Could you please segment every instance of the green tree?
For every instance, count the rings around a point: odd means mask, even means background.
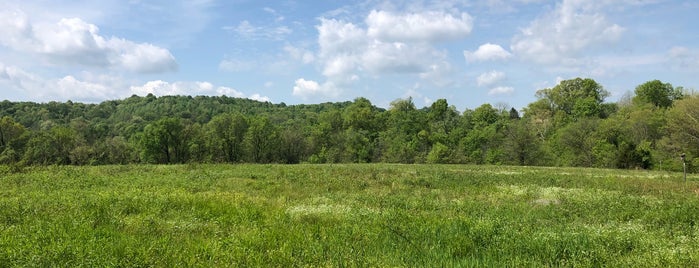
[[[622,115],[603,120],[596,132],[597,142],[593,150],[598,164],[596,166],[600,167],[621,168],[642,168],[646,169],[652,167],[651,142],[644,138],[636,139],[639,134],[633,134],[635,127],[632,120]]]
[[[699,156],[699,97],[695,96],[691,96],[680,100],[676,101],[672,108],[669,109],[667,115],[667,125],[665,129],[665,134],[661,141],[665,159],[674,164],[674,168],[682,167],[677,158],[681,153],[685,153],[691,170],[695,168],[699,167],[699,163],[694,163]]]
[[[501,150],[503,138],[503,122],[509,119],[509,114],[503,114],[489,104],[484,104],[471,111],[466,111],[463,115],[469,118],[473,128],[459,141],[459,150],[464,153],[468,162],[479,164],[497,164],[502,162],[503,158],[503,151]]]
[[[381,157],[385,162],[398,163],[409,163],[422,162],[426,153],[429,148],[429,136],[426,130],[427,124],[427,119],[424,113],[416,109],[411,97],[407,99],[399,99],[392,102],[386,120],[386,129],[380,133],[379,146],[381,149]]]
[[[276,128],[270,121],[268,117],[258,116],[250,119],[248,131],[245,136],[244,140],[249,161],[256,163],[269,163],[275,161],[274,157],[279,145],[279,139]]]
[[[278,152],[280,161],[287,164],[296,164],[302,161],[306,156],[307,158],[306,151],[307,147],[306,142],[303,131],[299,125],[292,124],[284,128],[280,133],[280,144]]]
[[[557,126],[556,122],[554,122],[555,118],[555,112],[551,109],[551,105],[549,100],[545,99],[540,99],[536,101],[529,104],[524,110],[524,119],[531,125],[537,136],[541,141],[545,141],[554,133]]]
[[[602,86],[592,79],[588,78],[574,78],[576,79],[564,80],[554,87],[540,90],[536,94],[537,98],[547,100],[548,107],[553,113],[560,111],[569,116],[574,116],[574,118],[597,116],[601,118],[603,109],[601,107],[604,100],[609,94]]]
[[[28,132],[24,126],[16,122],[11,118],[5,115],[0,121],[0,163],[8,164],[15,163],[20,160],[20,157],[25,145],[26,141],[21,138],[26,136],[24,134]]]
[[[66,127],[57,126],[47,131],[40,131],[33,134],[27,143],[27,148],[23,156],[23,160],[26,164],[33,165],[51,165],[55,164],[60,165],[66,165],[71,164],[71,151],[75,148],[78,143],[77,136],[74,130]]]
[[[343,162],[364,163],[372,162],[373,150],[373,141],[369,138],[373,135],[366,130],[357,130],[353,128],[348,128],[350,129],[345,130],[344,135],[345,137]]]
[[[657,107],[663,108],[667,108],[671,106],[675,100],[682,99],[683,95],[681,90],[677,90],[669,83],[664,83],[659,80],[652,80],[640,85],[636,87],[633,101],[637,103],[649,103]]]
[[[428,110],[427,117],[429,127],[430,141],[432,144],[441,143],[449,148],[455,148],[459,140],[453,138],[452,133],[459,125],[459,114],[454,106],[449,106],[446,99],[439,99],[433,103]]]
[[[500,119],[500,115],[497,109],[493,108],[491,104],[484,104],[474,109],[470,116],[473,124],[474,124],[474,128],[482,128],[490,125],[496,123]]]
[[[243,159],[244,151],[244,146],[243,142],[249,126],[246,118],[242,115],[238,113],[232,114],[224,114],[213,117],[210,122],[208,122],[207,127],[210,136],[209,145],[212,151],[212,155],[217,159],[232,163],[241,161]]]
[[[503,151],[504,155],[511,164],[522,165],[536,165],[544,163],[543,157],[543,153],[541,149],[541,141],[537,137],[533,127],[527,121],[521,120],[515,120],[508,123],[505,127],[504,132]]]
[[[103,143],[97,148],[99,157],[101,163],[110,164],[126,164],[135,162],[137,158],[134,155],[134,148],[124,137],[120,136],[116,136],[114,137],[110,137],[105,139]]]
[[[20,124],[16,122],[11,118],[5,115],[0,121],[0,152],[7,148],[12,142],[20,137],[26,130],[26,128]]]
[[[443,144],[438,142],[433,145],[432,148],[428,154],[426,158],[427,163],[438,164],[446,163],[450,163],[452,158],[451,155],[451,150],[447,146]]]
[[[368,99],[364,98],[357,98],[350,106],[346,108],[343,114],[343,119],[345,128],[352,128],[358,130],[364,130],[373,131],[377,129],[376,120],[376,113],[375,108]]]
[[[312,125],[308,139],[309,151],[312,153],[310,161],[314,163],[332,163],[340,161],[340,153],[342,150],[342,146],[344,143],[342,132],[343,132],[343,126],[342,111],[336,108],[332,108],[328,110],[320,112],[318,116],[318,121]]]
[[[195,123],[185,125],[184,133],[184,137],[186,137],[185,143],[186,141],[185,147],[187,158],[185,161],[195,162],[199,163],[206,162],[211,160],[211,156],[208,145],[208,137],[204,128],[200,123],[195,122]]]
[[[583,119],[570,124],[559,130],[556,134],[556,144],[557,158],[559,165],[568,166],[574,166],[591,167],[595,165],[596,161],[595,155],[593,150],[597,142],[596,133],[600,120],[598,119]]]
[[[184,131],[185,127],[182,121],[178,118],[164,118],[146,126],[143,133],[141,140],[143,159],[148,162],[165,164],[176,163],[184,163],[187,159],[187,150],[186,146],[187,142]]]
[[[515,119],[520,119],[520,115],[518,111],[513,107],[512,107],[509,112],[509,115],[510,119],[517,120]]]

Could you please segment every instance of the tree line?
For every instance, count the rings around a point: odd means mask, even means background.
[[[444,99],[437,100],[431,106],[418,109],[410,98],[393,100],[388,109],[378,108],[365,98],[358,98],[353,101],[307,105],[288,105],[226,97],[196,96],[136,96],[94,104],[63,102],[38,103],[4,101],[0,103],[0,165],[96,165],[142,163],[166,164],[183,163],[351,163],[385,162],[390,163],[451,163],[594,167],[681,170],[680,153],[686,153],[690,170],[699,167],[699,98],[686,89],[656,80],[646,82],[615,103],[604,102],[609,93],[593,79],[577,78],[563,81],[554,87],[540,90],[536,93],[537,100],[529,104],[521,111],[501,105],[486,104],[460,112]]]

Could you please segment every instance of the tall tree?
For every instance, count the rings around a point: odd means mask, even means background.
[[[599,119],[584,119],[572,123],[560,129],[557,133],[555,142],[558,159],[558,164],[565,166],[574,166],[591,167],[595,165],[596,161],[595,155],[593,150],[597,142],[595,135],[600,121]]]
[[[602,110],[601,105],[605,99],[609,94],[602,86],[592,79],[588,78],[574,78],[576,79],[564,80],[554,87],[537,91],[536,96],[540,99],[546,99],[552,111],[561,111],[567,115],[574,115],[578,117],[600,116]]]
[[[427,120],[422,112],[417,110],[411,98],[394,100],[391,104],[386,121],[386,129],[380,135],[379,147],[382,153],[381,157],[385,162],[400,163],[410,163],[421,162],[422,155],[428,146],[428,136],[425,130]]]
[[[28,141],[26,149],[22,160],[27,164],[50,165],[54,164],[63,165],[71,164],[71,151],[77,146],[77,135],[74,130],[66,127],[57,126],[47,131],[41,131],[34,133]]]
[[[209,141],[212,152],[212,154],[218,158],[218,156],[222,157],[225,162],[232,162],[230,163],[241,161],[244,154],[244,146],[243,142],[249,126],[246,118],[242,115],[238,113],[232,114],[225,114],[214,116],[207,126],[211,138]]]
[[[633,99],[634,102],[644,103],[648,103],[652,104],[657,107],[664,108],[670,107],[675,100],[679,100],[683,97],[683,93],[679,90],[675,90],[670,83],[664,83],[659,80],[652,80],[640,85],[636,87],[635,92],[636,95]]]
[[[675,164],[679,162],[677,157],[682,153],[686,154],[690,168],[694,168],[699,167],[699,161],[694,159],[699,159],[699,97],[692,96],[675,102],[672,108],[668,110],[667,125],[665,129],[666,133],[662,140],[662,146],[667,158],[672,159]]]
[[[0,121],[0,152],[4,151],[10,144],[10,143],[18,138],[26,131],[25,127],[18,123],[14,121],[11,117],[5,116]]]
[[[501,113],[490,104],[484,104],[471,111],[465,112],[465,116],[470,118],[473,128],[460,141],[459,145],[460,149],[465,155],[469,162],[477,164],[495,164],[501,162],[503,152],[500,150],[503,136],[503,121],[509,118],[509,113],[505,119],[505,115]]]
[[[141,140],[141,144],[143,151],[143,159],[149,162],[168,164],[173,163],[184,163],[187,159],[186,157],[187,153],[185,132],[184,131],[185,127],[182,121],[178,118],[163,118],[145,127]]]
[[[276,127],[270,122],[269,117],[257,116],[250,119],[249,127],[244,140],[245,142],[247,155],[250,161],[256,163],[269,163],[275,161],[274,157],[279,145],[279,139]]]
[[[427,117],[429,124],[429,130],[431,144],[441,143],[452,150],[458,142],[458,140],[452,140],[451,132],[459,125],[459,114],[454,106],[449,106],[446,99],[439,99],[431,105],[428,111]]]
[[[512,120],[505,125],[503,148],[504,154],[511,164],[522,165],[535,165],[543,163],[541,147],[541,142],[537,137],[533,127],[527,122],[523,120]],[[514,118],[511,115],[510,118]]]

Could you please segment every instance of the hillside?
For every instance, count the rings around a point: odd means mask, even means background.
[[[0,106],[0,163],[16,165],[88,165],[142,163],[338,163],[384,162],[389,163],[454,163],[597,167],[681,170],[680,153],[686,153],[690,172],[699,165],[694,159],[699,155],[699,131],[695,122],[699,115],[699,98],[656,80],[640,85],[633,96],[616,103],[604,102],[607,92],[593,80],[578,78],[564,81],[555,87],[539,90],[536,100],[521,111],[508,107],[494,107],[489,104],[461,111],[443,99],[437,100],[429,107],[419,108],[409,99],[396,99],[388,109],[378,108],[365,98],[358,98],[351,102],[328,103],[309,105],[284,105],[238,98],[199,96],[139,96],[93,104],[66,102],[33,103],[2,101]]]

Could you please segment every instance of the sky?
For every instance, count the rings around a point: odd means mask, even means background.
[[[519,109],[536,100],[535,91],[555,86],[561,80],[583,77],[593,78],[611,94],[606,101],[615,101],[633,92],[636,86],[654,79],[691,89],[699,88],[699,38],[698,25],[699,2],[694,0],[568,0],[556,1],[534,0],[402,0],[306,1],[284,0],[1,0],[0,5],[0,100],[45,102],[64,101],[95,103],[138,95],[223,95],[276,103],[305,104],[354,100],[363,96],[379,107],[389,108],[392,101],[411,97],[418,108],[428,106],[437,99],[445,99],[458,110],[473,109],[485,103]]]

